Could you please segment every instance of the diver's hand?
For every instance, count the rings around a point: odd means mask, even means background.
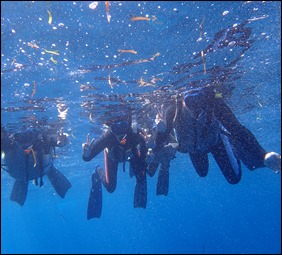
[[[164,164],[175,158],[175,155],[178,147],[178,143],[170,143],[162,147],[158,148],[154,150],[154,160],[158,161],[163,164]]]
[[[156,122],[156,128],[157,132],[164,133],[165,132],[167,127],[165,122],[163,120],[154,121]]]
[[[281,155],[275,152],[270,152],[266,154],[264,160],[264,165],[269,168],[273,170],[276,173],[280,173],[281,171]]]
[[[161,153],[162,155],[161,159],[160,160],[161,164],[162,162],[163,161],[169,161],[175,158],[176,150],[177,152],[178,143],[170,143],[166,145],[165,145]]]
[[[90,156],[91,150],[91,145],[92,145],[94,141],[94,137],[91,141],[90,143],[90,134],[88,133],[87,137],[86,142],[82,144],[82,149],[83,157],[87,157],[86,158]]]
[[[58,133],[57,140],[57,146],[61,147],[66,145],[68,143],[69,139],[68,137],[70,136],[68,134],[63,132],[63,126]]]

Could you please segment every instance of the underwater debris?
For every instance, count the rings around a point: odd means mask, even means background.
[[[52,16],[51,12],[47,10],[49,18],[48,16],[48,24],[51,25],[52,21]]]
[[[133,50],[126,50],[118,49],[119,54],[117,55],[119,56],[124,53],[126,53],[137,54],[137,51]]]
[[[54,51],[51,51],[44,49],[45,52],[48,53],[56,55],[59,55],[58,50]]]
[[[109,12],[109,4],[110,6],[109,1],[105,1],[106,9],[106,11],[107,21],[110,22],[111,16]]]
[[[52,56],[50,59],[54,64],[57,64],[57,61],[55,59],[54,60]]]
[[[28,42],[28,44],[27,45],[33,48],[39,49],[39,46],[35,44]]]
[[[98,2],[91,2],[93,3],[89,4],[89,8],[92,9],[96,9],[97,5],[98,7]]]
[[[129,20],[134,21],[150,21],[150,18],[148,17],[137,16],[135,17],[131,17],[131,19]]]
[[[34,80],[33,84],[33,88],[31,96],[32,99],[36,91],[36,83]]]
[[[201,50],[201,55],[204,66],[204,74],[206,74],[206,61],[204,55],[205,55],[203,50],[202,52]]]

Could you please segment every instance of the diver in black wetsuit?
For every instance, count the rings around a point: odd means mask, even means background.
[[[241,178],[241,169],[240,160],[244,163],[248,169],[252,170],[263,167],[269,167],[277,173],[281,170],[281,156],[274,152],[267,153],[261,146],[251,132],[239,122],[219,94],[210,86],[191,90],[186,93],[185,97],[178,95],[175,104],[167,108],[165,116],[165,121],[163,120],[158,123],[159,127],[156,135],[154,152],[155,157],[148,166],[148,175],[153,176],[163,155],[163,150],[170,144],[169,140],[173,130],[179,146],[169,147],[173,148],[182,153],[188,153],[195,168],[199,176],[203,177],[207,175],[209,166],[208,153],[212,154],[226,179],[229,183],[234,184],[238,183]],[[168,184],[168,181],[162,181]]]
[[[68,142],[68,134],[63,132],[63,128],[57,133],[50,130],[43,130],[36,128],[27,129],[19,132],[13,133],[8,132],[4,127],[1,127],[1,151],[3,154],[3,164],[1,163],[1,167],[11,175],[15,180],[10,199],[16,202],[22,206],[24,205],[27,195],[28,189],[28,182],[33,179],[38,186],[38,177],[39,179],[39,187],[43,186],[43,177],[45,174],[60,197],[64,198],[66,193],[71,186],[71,184],[65,176],[54,167],[53,160],[53,149],[56,147],[64,147]]]
[[[137,128],[134,131],[131,125],[131,116],[125,121],[117,121],[111,125],[111,127],[97,140],[92,139],[90,144],[90,136],[88,133],[87,142],[82,144],[83,154],[83,161],[91,161],[97,155],[104,150],[105,170],[97,166],[95,171],[92,176],[92,186],[89,199],[87,217],[89,219],[94,218],[98,218],[101,216],[102,202],[102,198],[101,181],[108,192],[112,193],[116,190],[118,164],[129,161],[130,167],[130,177],[136,176],[136,183],[134,195],[134,207],[146,208],[147,200],[147,189],[146,170],[147,166],[146,162],[147,148],[145,139],[141,129]]]

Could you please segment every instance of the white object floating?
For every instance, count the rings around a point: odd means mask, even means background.
[[[93,3],[89,4],[89,8],[92,9],[96,9],[97,5],[98,7],[98,2],[91,2]]]

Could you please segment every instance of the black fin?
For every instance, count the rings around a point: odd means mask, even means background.
[[[222,134],[221,133],[220,138],[218,144],[213,148],[211,152],[222,172],[227,181],[231,184],[236,184],[240,181],[241,177],[241,164],[239,159],[238,158],[232,145],[229,141],[228,137]]]
[[[138,175],[136,175],[136,183],[134,195],[134,208],[146,208],[147,200],[147,186],[146,173],[144,172],[142,173],[138,173]]]
[[[209,163],[208,158],[208,154],[206,153],[189,153],[190,158],[194,167],[196,171],[200,177],[205,177],[208,173]]]
[[[102,207],[102,186],[100,178],[97,172],[95,171],[92,175],[92,186],[90,192],[88,204],[87,215],[87,219],[89,220],[92,218],[99,218],[101,217]]]
[[[163,195],[167,196],[169,187],[169,164],[161,164],[158,176],[157,186],[156,195]]]
[[[10,198],[11,200],[16,202],[22,206],[24,205],[27,196],[28,188],[28,181],[26,180],[16,180],[13,187]]]
[[[72,186],[68,179],[58,170],[53,166],[52,166],[48,172],[47,175],[52,185],[60,197],[64,198],[66,193],[71,186]]]

